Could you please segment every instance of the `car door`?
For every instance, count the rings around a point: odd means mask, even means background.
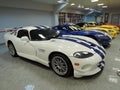
[[[27,30],[23,29],[21,30],[19,30],[17,34],[17,37],[16,42],[17,42],[15,46],[16,46],[17,51],[20,56],[26,57],[31,59],[31,58],[35,57],[35,50],[33,45],[32,45],[30,40],[28,41],[24,41],[20,38],[24,37],[28,37],[28,39],[30,39],[29,34],[29,32]]]

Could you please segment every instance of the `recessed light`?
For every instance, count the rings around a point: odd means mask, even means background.
[[[89,10],[91,8],[85,8],[85,10]]]
[[[71,3],[71,6],[75,5],[75,3]]]
[[[96,5],[101,6],[105,4],[103,3],[100,3]]]
[[[56,2],[60,3],[64,3],[64,0],[59,0]]]
[[[109,6],[102,6],[102,8],[107,8]]]
[[[81,7],[82,8],[84,8],[83,4]]]
[[[59,0],[56,2],[61,3],[66,3],[70,1],[68,0]]]
[[[91,0],[91,2],[98,2],[100,0]]]
[[[79,3],[78,8],[81,8],[81,5]]]

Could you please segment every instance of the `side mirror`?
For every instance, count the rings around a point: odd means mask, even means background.
[[[24,41],[29,42],[29,40],[27,36],[24,36],[20,38],[22,39],[20,40]]]

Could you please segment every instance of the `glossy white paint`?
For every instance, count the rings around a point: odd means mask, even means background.
[[[72,64],[74,71],[74,77],[79,77],[91,75],[95,74],[100,71],[102,70],[99,68],[98,67],[99,62],[103,61],[102,60],[102,58],[92,49],[86,47],[86,46],[70,41],[59,39],[54,38],[49,40],[37,41],[27,41],[21,40],[21,38],[16,37],[17,33],[16,31],[16,34],[14,33],[6,33],[5,36],[4,35],[6,46],[8,41],[8,40],[12,41],[13,45],[14,45],[18,55],[29,59],[35,61],[36,61],[43,64],[47,66],[49,66],[49,55],[53,52],[57,52],[55,51],[62,53],[67,56],[70,60]],[[78,52],[79,51],[85,51],[93,53],[94,55],[88,58],[76,58],[72,55],[76,52]],[[70,35],[69,36],[70,37],[82,39],[89,41],[97,45],[103,49],[104,50],[102,46],[101,46],[94,40],[90,38],[82,36],[78,36]],[[29,27],[20,28],[22,29],[26,29],[29,32],[34,29],[36,29],[36,27],[29,26]],[[77,66],[75,65],[75,63],[79,63],[81,65]],[[17,31],[19,31],[21,29],[18,29]],[[66,35],[62,37],[64,37],[69,35]],[[101,51],[100,49],[99,51]]]

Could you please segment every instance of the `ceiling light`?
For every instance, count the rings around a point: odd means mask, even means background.
[[[61,3],[65,3],[70,1],[68,0],[59,0],[56,2]]]
[[[84,6],[79,4],[78,7],[79,8],[84,8]]]
[[[101,6],[105,4],[103,3],[100,3],[96,5]]]
[[[109,6],[102,6],[102,8],[107,8]]]
[[[98,2],[100,0],[91,0],[91,2]]]
[[[63,3],[65,1],[61,0],[56,1],[59,3]]]
[[[84,8],[83,4],[81,7],[82,8]]]
[[[75,5],[75,3],[71,3],[71,6]]]
[[[81,8],[81,5],[79,3],[78,8]]]
[[[91,8],[85,8],[85,10],[89,10]]]

